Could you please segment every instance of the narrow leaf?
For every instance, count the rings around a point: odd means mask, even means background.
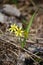
[[[37,13],[34,13],[31,18],[27,26],[26,31],[29,32],[31,26],[33,21],[36,14]]]

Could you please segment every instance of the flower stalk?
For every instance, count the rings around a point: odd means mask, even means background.
[[[28,24],[27,23],[27,28],[26,26],[25,31],[23,28],[19,27],[15,24],[11,25],[11,28],[8,29],[12,32],[14,32],[15,35],[20,38],[20,40],[22,48],[24,48],[26,43],[26,41],[28,37],[29,31],[30,33],[30,28],[33,22],[34,18],[36,14],[37,13],[34,13],[31,18]],[[23,36],[23,41],[22,39]]]

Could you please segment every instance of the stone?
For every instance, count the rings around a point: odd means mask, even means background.
[[[24,65],[25,58],[25,54],[20,52],[18,57],[17,60],[17,65]]]
[[[20,10],[15,7],[11,5],[7,4],[3,5],[3,12],[9,15],[11,15],[15,16],[20,17],[21,13],[22,12],[18,11]]]
[[[36,49],[31,47],[29,47],[28,50],[32,52],[36,51]]]
[[[0,23],[5,23],[7,20],[6,16],[4,14],[0,13]]]

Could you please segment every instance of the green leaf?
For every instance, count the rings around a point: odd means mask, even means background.
[[[12,0],[13,3],[17,4],[18,2],[18,0]]]
[[[23,41],[21,41],[21,46],[23,49],[26,43],[26,39],[25,37]]]
[[[25,46],[28,33],[30,31],[30,27],[31,27],[33,21],[36,14],[36,11],[32,16],[25,30],[26,34],[27,33],[24,37],[24,39],[21,43],[22,48],[24,48],[24,46]],[[24,20],[24,22],[25,22],[25,21]]]
[[[26,28],[26,31],[29,32],[30,31],[30,27],[31,27],[33,21],[36,14],[36,11],[32,16]]]
[[[22,22],[24,25],[26,22],[26,20],[23,19]]]

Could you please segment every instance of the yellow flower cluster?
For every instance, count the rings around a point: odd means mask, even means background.
[[[14,24],[10,26],[12,27],[8,29],[10,30],[10,31],[15,33],[16,36],[18,36],[22,37],[23,36],[23,32],[24,32],[20,26],[20,28],[16,25]]]

